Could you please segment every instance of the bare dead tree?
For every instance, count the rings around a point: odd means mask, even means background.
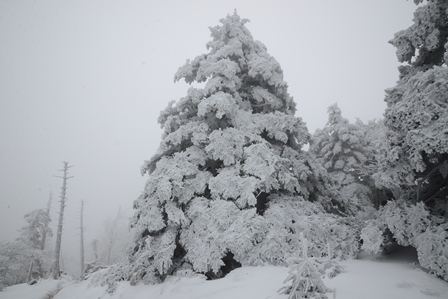
[[[84,273],[84,233],[83,214],[84,206],[84,202],[82,199],[81,203],[80,214],[80,254],[81,272],[81,278]]]
[[[104,223],[104,230],[103,234],[105,243],[105,252],[106,258],[105,262],[107,265],[111,263],[112,258],[112,254],[120,238],[120,228],[124,221],[126,216],[124,211],[120,207],[117,212],[117,214],[113,217],[108,217]]]
[[[44,226],[42,234],[41,249],[43,251],[45,249],[47,233],[48,231],[49,221],[44,222]],[[47,205],[46,214],[49,220],[50,215],[50,211],[53,197],[53,194],[50,190],[49,199]]]
[[[28,272],[28,273],[27,277],[26,282],[29,283],[31,282],[32,272],[34,264],[34,258],[31,262]]]
[[[60,258],[61,242],[63,223],[64,209],[65,207],[67,187],[67,180],[74,176],[68,177],[68,169],[74,166],[68,166],[68,162],[64,161],[64,168],[59,171],[63,171],[63,177],[56,176],[63,179],[63,183],[61,188],[60,201],[60,208],[58,226],[56,237],[55,255],[54,259],[53,270],[53,275],[54,279],[60,279]]]
[[[98,239],[94,239],[94,241],[93,239],[91,243],[93,254],[93,258],[96,263],[99,259],[98,250],[98,246],[99,242]]]

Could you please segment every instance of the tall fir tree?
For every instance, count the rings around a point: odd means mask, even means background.
[[[172,102],[160,115],[159,122],[163,129],[162,140],[157,153],[142,166],[142,174],[148,173],[149,179],[142,194],[134,203],[135,213],[130,224],[136,231],[133,248],[129,252],[126,264],[121,265],[121,270],[110,270],[117,277],[125,277],[133,282],[141,281],[155,283],[174,273],[205,273],[210,277],[219,277],[240,264],[258,265],[266,263],[283,264],[296,253],[298,231],[304,231],[311,240],[316,240],[315,226],[306,227],[302,218],[313,214],[315,223],[323,223],[325,209],[333,209],[330,182],[326,172],[302,147],[309,142],[310,136],[303,121],[295,115],[296,105],[288,92],[281,67],[261,42],[255,41],[246,26],[247,20],[242,19],[235,13],[219,21],[221,25],[210,28],[212,40],[207,44],[208,53],[186,62],[175,75],[175,82],[182,79],[189,83],[205,83],[203,88],[190,88],[186,96],[176,103]],[[336,216],[329,216],[329,221],[318,238],[341,239],[352,239],[339,225]],[[351,242],[339,246],[342,256],[352,252]],[[320,243],[312,248],[319,250]]]

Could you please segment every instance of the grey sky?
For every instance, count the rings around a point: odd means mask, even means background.
[[[60,191],[61,180],[54,177],[62,167],[62,161],[67,160],[74,166],[70,171],[75,177],[69,181],[66,223],[62,249],[78,257],[77,234],[79,203],[84,198],[88,203],[85,209],[86,245],[94,238],[104,218],[116,212],[120,205],[131,214],[132,202],[143,189],[145,178],[140,177],[140,165],[155,153],[160,140],[161,131],[157,123],[158,113],[172,100],[177,100],[186,94],[187,84],[173,82],[174,73],[186,60],[207,52],[205,45],[210,39],[208,27],[218,25],[218,21],[236,8],[241,17],[251,19],[247,25],[254,38],[263,42],[282,66],[289,91],[297,103],[297,115],[303,118],[311,132],[325,124],[327,107],[337,101],[345,116],[352,120],[358,117],[364,120],[380,118],[384,110],[384,89],[393,86],[398,77],[395,49],[387,43],[395,32],[410,26],[415,5],[410,0],[361,0],[197,1],[124,1],[0,0],[0,240],[17,237],[17,229],[23,225],[23,214],[45,206],[50,190],[54,191],[53,224],[57,222],[56,199]]]

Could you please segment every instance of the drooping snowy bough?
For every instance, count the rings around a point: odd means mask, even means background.
[[[207,44],[209,52],[187,62],[175,75],[175,81],[183,79],[188,83],[205,83],[203,88],[190,88],[187,95],[161,112],[159,122],[163,129],[162,141],[156,154],[142,166],[142,170],[149,178],[142,194],[134,203],[135,213],[130,223],[136,232],[134,242],[127,255],[126,261],[112,269],[107,274],[110,281],[124,279],[133,282],[157,283],[172,274],[204,273],[211,277],[220,277],[237,265],[287,264],[291,258],[301,254],[298,233],[302,232],[311,243],[309,252],[318,255],[326,251],[327,242],[332,244],[336,256],[353,255],[357,248],[354,235],[337,214],[334,202],[338,200],[325,169],[315,161],[311,154],[301,149],[309,142],[310,136],[303,121],[295,116],[296,104],[288,93],[282,70],[278,62],[270,56],[262,43],[254,40],[242,19],[236,13],[221,20],[221,25],[211,28],[212,41]]]

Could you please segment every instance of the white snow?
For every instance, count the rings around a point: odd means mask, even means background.
[[[282,285],[288,274],[288,269],[284,267],[264,266],[266,267],[245,267],[234,270],[223,279],[211,281],[206,281],[204,277],[184,278],[172,277],[162,284],[130,286],[129,282],[120,282],[115,293],[111,295],[105,293],[105,287],[93,287],[86,281],[71,284],[66,281],[61,281],[65,286],[53,299],[125,299],[145,299],[149,298],[166,299],[227,299],[231,298],[258,299],[286,299],[287,295],[280,295],[276,292]],[[325,278],[324,281],[328,287],[336,290],[336,299],[425,299],[448,298],[448,283],[425,272],[404,252],[400,252],[400,254],[388,256],[374,256],[362,255],[360,259],[341,262],[346,271],[331,279]],[[49,280],[44,280],[33,286],[23,284],[6,288],[0,294],[0,299],[35,299],[48,298],[44,295],[57,288],[59,281]],[[328,298],[334,297],[330,293]]]
[[[7,287],[2,291],[0,291],[0,298],[3,299],[49,299],[53,298],[47,295],[55,294],[61,289],[74,282],[67,276],[62,276],[61,280],[56,280],[50,279],[42,280],[37,283],[33,285],[26,284],[20,284]]]

